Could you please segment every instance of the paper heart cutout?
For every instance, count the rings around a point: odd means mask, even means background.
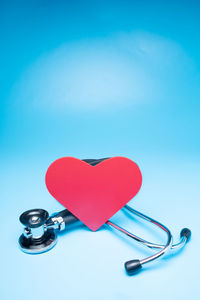
[[[45,179],[47,188],[51,195],[73,214],[87,226],[92,230],[95,231],[100,227],[139,192],[142,182],[142,175],[140,170],[136,163],[127,158],[121,157],[114,157],[103,161],[95,166],[92,166],[85,162],[72,157],[63,157],[53,162],[48,168]]]

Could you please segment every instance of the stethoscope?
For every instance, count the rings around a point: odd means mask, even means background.
[[[67,229],[74,223],[80,222],[73,214],[66,209],[54,214],[50,216],[46,210],[40,209],[33,209],[25,212],[20,216],[20,221],[24,226],[24,230],[19,239],[19,244],[22,251],[29,254],[38,254],[43,253],[51,249],[55,246],[57,239],[56,231],[62,231]],[[155,254],[140,260],[136,259],[125,262],[125,268],[129,276],[133,274],[142,268],[142,266],[155,260],[156,260],[166,254],[170,250],[177,250],[184,247],[190,238],[191,236],[191,231],[187,228],[183,228],[180,233],[180,239],[177,244],[173,244],[173,238],[169,229],[161,223],[127,205],[123,206],[128,212],[149,222],[157,226],[167,234],[167,241],[165,245],[152,243],[137,236],[109,220],[105,224],[125,234],[141,244],[151,249],[158,250]],[[105,159],[85,159],[84,161],[94,166],[104,160]]]

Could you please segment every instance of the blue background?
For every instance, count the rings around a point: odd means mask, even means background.
[[[0,61],[1,76],[0,99],[0,157],[1,169],[0,178],[1,186],[0,190],[1,204],[0,299],[51,299],[64,298],[85,300],[96,299],[140,299],[197,298],[199,291],[199,218],[200,116],[200,42],[199,38],[200,22],[200,6],[199,1],[75,1],[0,1],[1,54]],[[37,207],[45,208],[51,213],[63,208],[47,191],[44,181],[45,172],[52,161],[63,156],[72,156],[80,158],[96,158],[116,155],[127,156],[139,164],[143,175],[143,187],[131,204],[137,209],[168,224],[177,241],[181,227],[190,227],[193,233],[191,241],[184,250],[167,256],[157,263],[147,266],[137,276],[129,277],[124,273],[123,262],[133,258],[142,258],[152,253],[105,226],[94,233],[84,227],[79,227],[61,235],[57,245],[53,250],[42,255],[32,256],[19,252],[17,241],[22,229],[17,217],[25,210]],[[135,218],[134,222],[121,210],[112,219],[132,231],[156,242],[165,242],[165,237],[157,229],[153,230]]]

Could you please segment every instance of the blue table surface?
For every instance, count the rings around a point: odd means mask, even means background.
[[[199,13],[200,5],[195,1],[121,1],[76,1],[1,1],[0,8],[1,54],[0,121],[0,206],[1,210],[0,285],[0,298],[4,300],[21,299],[52,299],[65,298],[78,300],[107,299],[198,299],[200,277],[199,273],[200,221],[199,215],[200,207],[199,171],[200,167],[200,49],[199,34],[200,24]],[[105,225],[96,232],[92,232],[83,225],[76,226],[58,235],[58,242],[54,249],[41,255],[26,255],[19,250],[18,241],[22,228],[18,218],[23,211],[37,207],[44,208],[51,213],[64,209],[47,191],[44,180],[46,171],[51,162],[62,156],[73,156],[81,159],[120,156],[128,157],[138,163],[143,175],[143,184],[139,194],[129,202],[134,208],[166,224],[174,236],[174,242],[178,241],[180,230],[188,226],[192,231],[192,238],[183,250],[170,253],[156,262],[145,266],[139,274],[129,277],[124,271],[124,262],[130,259],[143,258],[155,252],[140,245]],[[111,219],[138,235],[158,243],[165,243],[167,236],[155,228],[121,210]]]

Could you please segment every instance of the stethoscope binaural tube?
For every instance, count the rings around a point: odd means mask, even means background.
[[[161,250],[157,252],[157,253],[146,258],[140,260],[138,259],[127,261],[125,264],[125,268],[128,274],[131,275],[141,269],[142,265],[153,261],[164,255],[171,249],[179,249],[185,246],[186,242],[190,239],[191,233],[190,229],[186,228],[182,229],[180,235],[181,239],[180,239],[179,243],[173,245],[173,240],[172,235],[169,229],[164,225],[152,218],[147,216],[127,205],[125,205],[125,208],[130,212],[139,217],[148,221],[157,226],[164,231],[167,235],[167,241],[165,245],[154,244],[143,239],[129,232],[123,228],[112,222],[110,220],[106,222],[107,224],[120,231],[137,241],[142,244],[150,248],[157,249],[161,249]]]
[[[162,249],[166,246],[164,245],[152,243],[141,238],[131,233],[125,229],[119,226],[114,223],[109,221],[110,225],[116,229],[123,232],[128,236],[132,238],[142,244],[149,248],[154,249]],[[180,233],[180,240],[178,243],[174,244],[171,245],[171,250],[176,250],[181,249],[185,245],[189,238],[191,234],[191,231],[187,228],[183,228]],[[124,208],[125,208],[133,213],[138,216],[142,214],[139,212],[127,205],[125,205]],[[150,218],[151,217],[144,216],[147,218],[144,219]],[[145,216],[143,214],[141,215]]]
[[[131,275],[141,269],[142,265],[143,265],[150,262],[155,260],[167,253],[170,249],[173,241],[171,233],[168,228],[159,222],[139,212],[132,209],[131,207],[127,206],[126,207],[127,209],[131,211],[131,212],[148,221],[156,225],[167,233],[167,236],[168,238],[165,246],[159,251],[157,253],[146,258],[141,260],[137,259],[131,260],[126,262],[125,264],[125,268],[128,274]],[[107,224],[112,226],[116,228],[117,230],[117,227],[116,226],[111,223],[113,222],[108,221]]]

